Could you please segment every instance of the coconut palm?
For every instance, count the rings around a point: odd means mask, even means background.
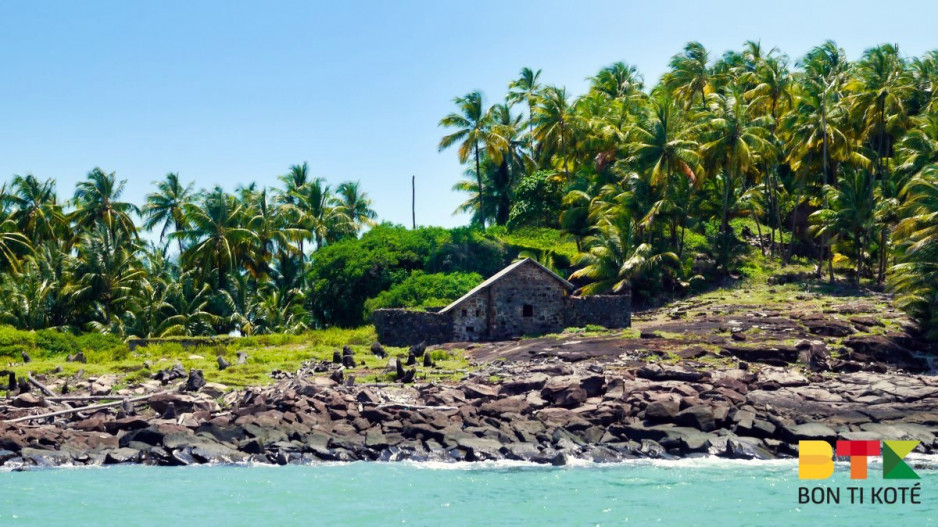
[[[57,202],[54,180],[41,181],[31,174],[25,176],[14,175],[9,192],[3,192],[2,206],[9,208],[10,214],[9,219],[16,223],[17,230],[25,235],[32,243],[37,245],[60,236],[66,222],[61,206]]]
[[[186,238],[190,243],[182,255],[182,262],[188,268],[201,269],[203,280],[214,272],[218,290],[224,290],[228,283],[227,274],[238,269],[252,246],[258,242],[257,235],[247,227],[247,220],[243,204],[239,203],[233,196],[227,194],[217,186],[213,191],[207,194],[197,203],[189,203],[184,206],[184,212],[189,221],[187,228],[172,234]]]
[[[533,116],[534,128],[534,136],[539,143],[544,158],[549,159],[551,153],[559,150],[565,179],[569,181],[570,177],[567,153],[571,139],[571,131],[570,120],[573,113],[573,109],[568,99],[565,88],[550,86],[544,90],[538,104],[535,108]]]
[[[608,293],[622,293],[630,291],[632,280],[652,270],[665,265],[673,265],[679,262],[678,257],[672,252],[656,253],[651,245],[637,243],[631,221],[627,216],[616,218],[606,218],[594,230],[594,234],[584,240],[585,251],[577,255],[573,264],[580,268],[570,275],[571,280],[583,280],[589,282],[577,290],[578,294],[589,295]]]
[[[682,54],[675,55],[670,62],[670,70],[663,76],[662,83],[674,96],[677,100],[683,101],[687,107],[697,98],[702,106],[706,105],[706,96],[713,91],[710,71],[708,67],[709,56],[704,46],[698,42],[691,42],[686,45]]]
[[[439,152],[459,143],[458,158],[461,163],[465,163],[469,160],[470,155],[474,156],[475,170],[478,188],[483,190],[480,194],[482,209],[484,209],[484,190],[481,167],[482,148],[492,156],[498,156],[505,146],[505,141],[500,135],[492,132],[491,121],[491,113],[484,108],[482,94],[477,90],[462,97],[453,99],[458,108],[458,113],[452,113],[440,120],[439,125],[448,128],[452,128],[457,131],[443,137],[438,146]],[[484,217],[481,224],[484,228]]]
[[[137,237],[137,228],[130,214],[140,214],[139,208],[132,203],[119,201],[126,185],[126,180],[117,180],[114,172],[108,174],[99,168],[95,168],[87,175],[86,180],[77,183],[73,201],[76,209],[71,215],[79,229],[93,231],[97,225],[102,224],[108,229],[110,235],[101,239],[106,243]]]
[[[642,75],[638,71],[636,67],[622,62],[617,62],[602,69],[594,76],[590,78],[590,91],[601,94],[611,99],[625,100],[642,91],[644,87]]]
[[[351,233],[354,237],[362,228],[374,226],[376,222],[377,214],[372,207],[373,202],[368,197],[367,193],[363,192],[358,181],[352,182],[342,182],[336,189],[334,198],[334,202],[344,216],[352,221],[348,224],[353,228]]]
[[[156,183],[157,191],[146,196],[146,202],[142,210],[144,218],[144,228],[152,230],[161,224],[159,241],[161,244],[171,228],[175,231],[182,231],[186,226],[186,218],[183,212],[184,206],[193,198],[192,183],[184,186],[181,182],[177,173],[168,173],[163,181]],[[183,241],[181,237],[177,239],[179,254],[183,252]]]
[[[514,104],[520,102],[525,102],[528,106],[529,111],[527,116],[529,132],[533,132],[533,119],[534,109],[540,96],[541,87],[539,80],[541,73],[540,68],[536,72],[524,66],[521,71],[518,78],[509,83],[509,92],[507,97],[509,104]]]
[[[811,215],[810,219],[817,233],[827,235],[836,240],[847,240],[851,242],[856,261],[856,284],[859,285],[863,270],[864,256],[870,242],[870,234],[874,226],[874,216],[876,205],[874,197],[875,180],[866,169],[849,169],[840,179],[838,187],[826,186],[824,190],[828,195],[828,200],[831,208],[819,210]]]

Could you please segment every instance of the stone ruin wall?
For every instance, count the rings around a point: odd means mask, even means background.
[[[567,308],[565,312],[566,318],[565,327],[582,327],[588,325],[597,325],[612,329],[627,328],[631,326],[631,297],[628,293],[624,295],[600,295],[580,297],[572,296],[567,298]]]
[[[379,342],[391,346],[408,346],[425,342],[429,344],[439,344],[452,341],[453,327],[451,318],[444,314],[403,309],[377,309],[372,314],[372,320],[374,324]]]

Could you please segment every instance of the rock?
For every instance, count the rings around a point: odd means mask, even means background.
[[[768,345],[764,347],[748,347],[729,345],[724,345],[722,350],[746,362],[759,362],[772,365],[781,366],[785,366],[795,362],[798,358],[798,350],[792,346],[778,345]],[[745,370],[740,363],[740,368]]]
[[[679,411],[679,402],[669,399],[665,399],[651,402],[645,409],[645,419],[658,422],[672,421]]]
[[[539,391],[545,386],[549,379],[547,375],[540,373],[535,373],[530,375],[503,382],[500,386],[498,392],[500,394],[509,396],[522,394],[533,391]]]
[[[725,455],[730,458],[752,460],[750,459],[764,460],[775,459],[776,456],[762,446],[762,442],[755,438],[741,437],[728,439]]]
[[[467,398],[473,399],[482,398],[495,398],[498,393],[495,387],[487,385],[472,383],[466,383],[461,387]]]
[[[434,365],[430,353],[425,353],[423,359],[423,366],[427,368],[432,368]]]
[[[801,318],[801,322],[805,325],[810,333],[822,336],[833,337],[845,337],[855,333],[853,326],[847,322],[821,314],[811,314]]]
[[[335,364],[343,364],[343,357],[340,350],[334,350],[333,355],[332,362]]]
[[[426,342],[422,342],[415,345],[410,346],[409,352],[414,354],[414,356],[419,357],[423,356],[427,346]]]
[[[218,410],[218,405],[213,399],[207,396],[199,396],[191,394],[171,393],[160,393],[149,398],[147,402],[151,408],[158,413],[163,413],[170,404],[173,404],[175,410],[181,413],[191,413],[197,411],[213,412]]]
[[[697,405],[686,409],[673,416],[676,423],[695,428],[702,431],[707,432],[714,430],[716,427],[713,410],[709,406]]]
[[[230,364],[223,356],[219,355],[217,358],[217,362],[219,370],[223,371],[228,368]]]
[[[641,368],[635,373],[640,377],[652,380],[661,381],[672,380],[690,382],[699,382],[708,376],[704,373],[689,369],[681,366],[673,365],[651,364]]]
[[[403,379],[406,373],[401,360],[399,358],[395,359],[391,359],[394,361],[394,365],[396,373],[396,379],[399,380]]]
[[[201,388],[201,393],[205,394],[213,398],[219,398],[225,395],[229,388],[226,385],[218,383],[207,383]]]
[[[844,340],[844,345],[853,351],[847,358],[861,362],[867,362],[874,361],[892,364],[900,368],[915,371],[921,371],[927,369],[927,365],[923,360],[916,357],[911,350],[900,344],[895,339],[882,335],[860,335],[850,337]]]
[[[731,340],[739,342],[748,340],[745,334],[741,332],[734,332],[732,333],[731,334]]]
[[[344,373],[341,368],[333,371],[330,375],[330,379],[337,384],[342,384],[344,379]],[[350,359],[350,357],[344,357],[343,360]],[[354,359],[351,360],[354,362]]]
[[[80,351],[73,356],[69,355],[66,359],[67,362],[71,362],[86,363],[87,360],[83,352]]]
[[[378,342],[373,342],[370,347],[371,353],[380,358],[384,358],[388,355],[382,345]]]
[[[346,368],[354,368],[357,366],[354,357],[351,355],[343,355],[342,360],[342,365]]]
[[[102,396],[109,395],[112,390],[112,386],[108,382],[99,380],[93,383],[90,388],[90,394],[93,396]]]
[[[530,405],[526,400],[524,396],[518,396],[506,397],[486,402],[480,406],[479,411],[481,414],[496,417],[506,414],[525,414],[530,412]]]
[[[138,460],[140,455],[140,451],[132,448],[122,447],[108,452],[104,460],[104,465],[115,464],[130,463]]]
[[[240,365],[246,364],[248,357],[247,353],[242,351],[237,352],[237,354],[238,359],[237,364]]]
[[[409,370],[405,371],[404,375],[398,380],[402,383],[407,384],[414,382],[416,374],[416,368]]]
[[[30,393],[24,393],[17,396],[13,399],[12,404],[14,407],[21,408],[48,407],[48,404],[44,397],[38,395],[34,395]]]
[[[159,381],[164,385],[173,380],[187,377],[186,371],[181,363],[177,362],[170,368],[159,371],[153,375],[154,379]]]
[[[557,406],[564,408],[572,408],[577,407],[584,403],[588,397],[586,390],[581,387],[579,378],[575,378],[559,379],[548,383],[541,391],[541,397]]]
[[[189,372],[189,374],[185,388],[186,391],[193,392],[199,391],[201,388],[205,386],[206,382],[203,375],[202,370],[194,369]]]
[[[21,351],[21,356],[24,363],[28,363],[32,362],[31,356],[24,351]]]
[[[831,441],[836,440],[837,434],[835,431],[825,425],[818,423],[806,423],[802,424],[784,426],[780,431],[783,438],[789,442],[796,443],[801,440],[824,440]]]
[[[407,366],[411,366],[416,365],[416,357],[415,353],[411,350],[408,354],[405,365]]]

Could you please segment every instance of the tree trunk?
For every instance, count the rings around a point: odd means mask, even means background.
[[[480,164],[480,157],[478,143],[475,143],[475,158],[477,182],[479,197],[479,218],[482,228],[485,229],[485,218],[484,195]]]
[[[799,190],[793,209],[792,213],[791,234],[791,238],[786,258],[784,263],[789,264],[793,253],[795,243],[797,238],[795,232],[796,229],[797,213],[803,195],[804,185]]]

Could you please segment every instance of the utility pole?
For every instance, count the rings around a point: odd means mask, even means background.
[[[416,228],[415,211],[415,175],[412,175],[412,227],[415,231]]]

